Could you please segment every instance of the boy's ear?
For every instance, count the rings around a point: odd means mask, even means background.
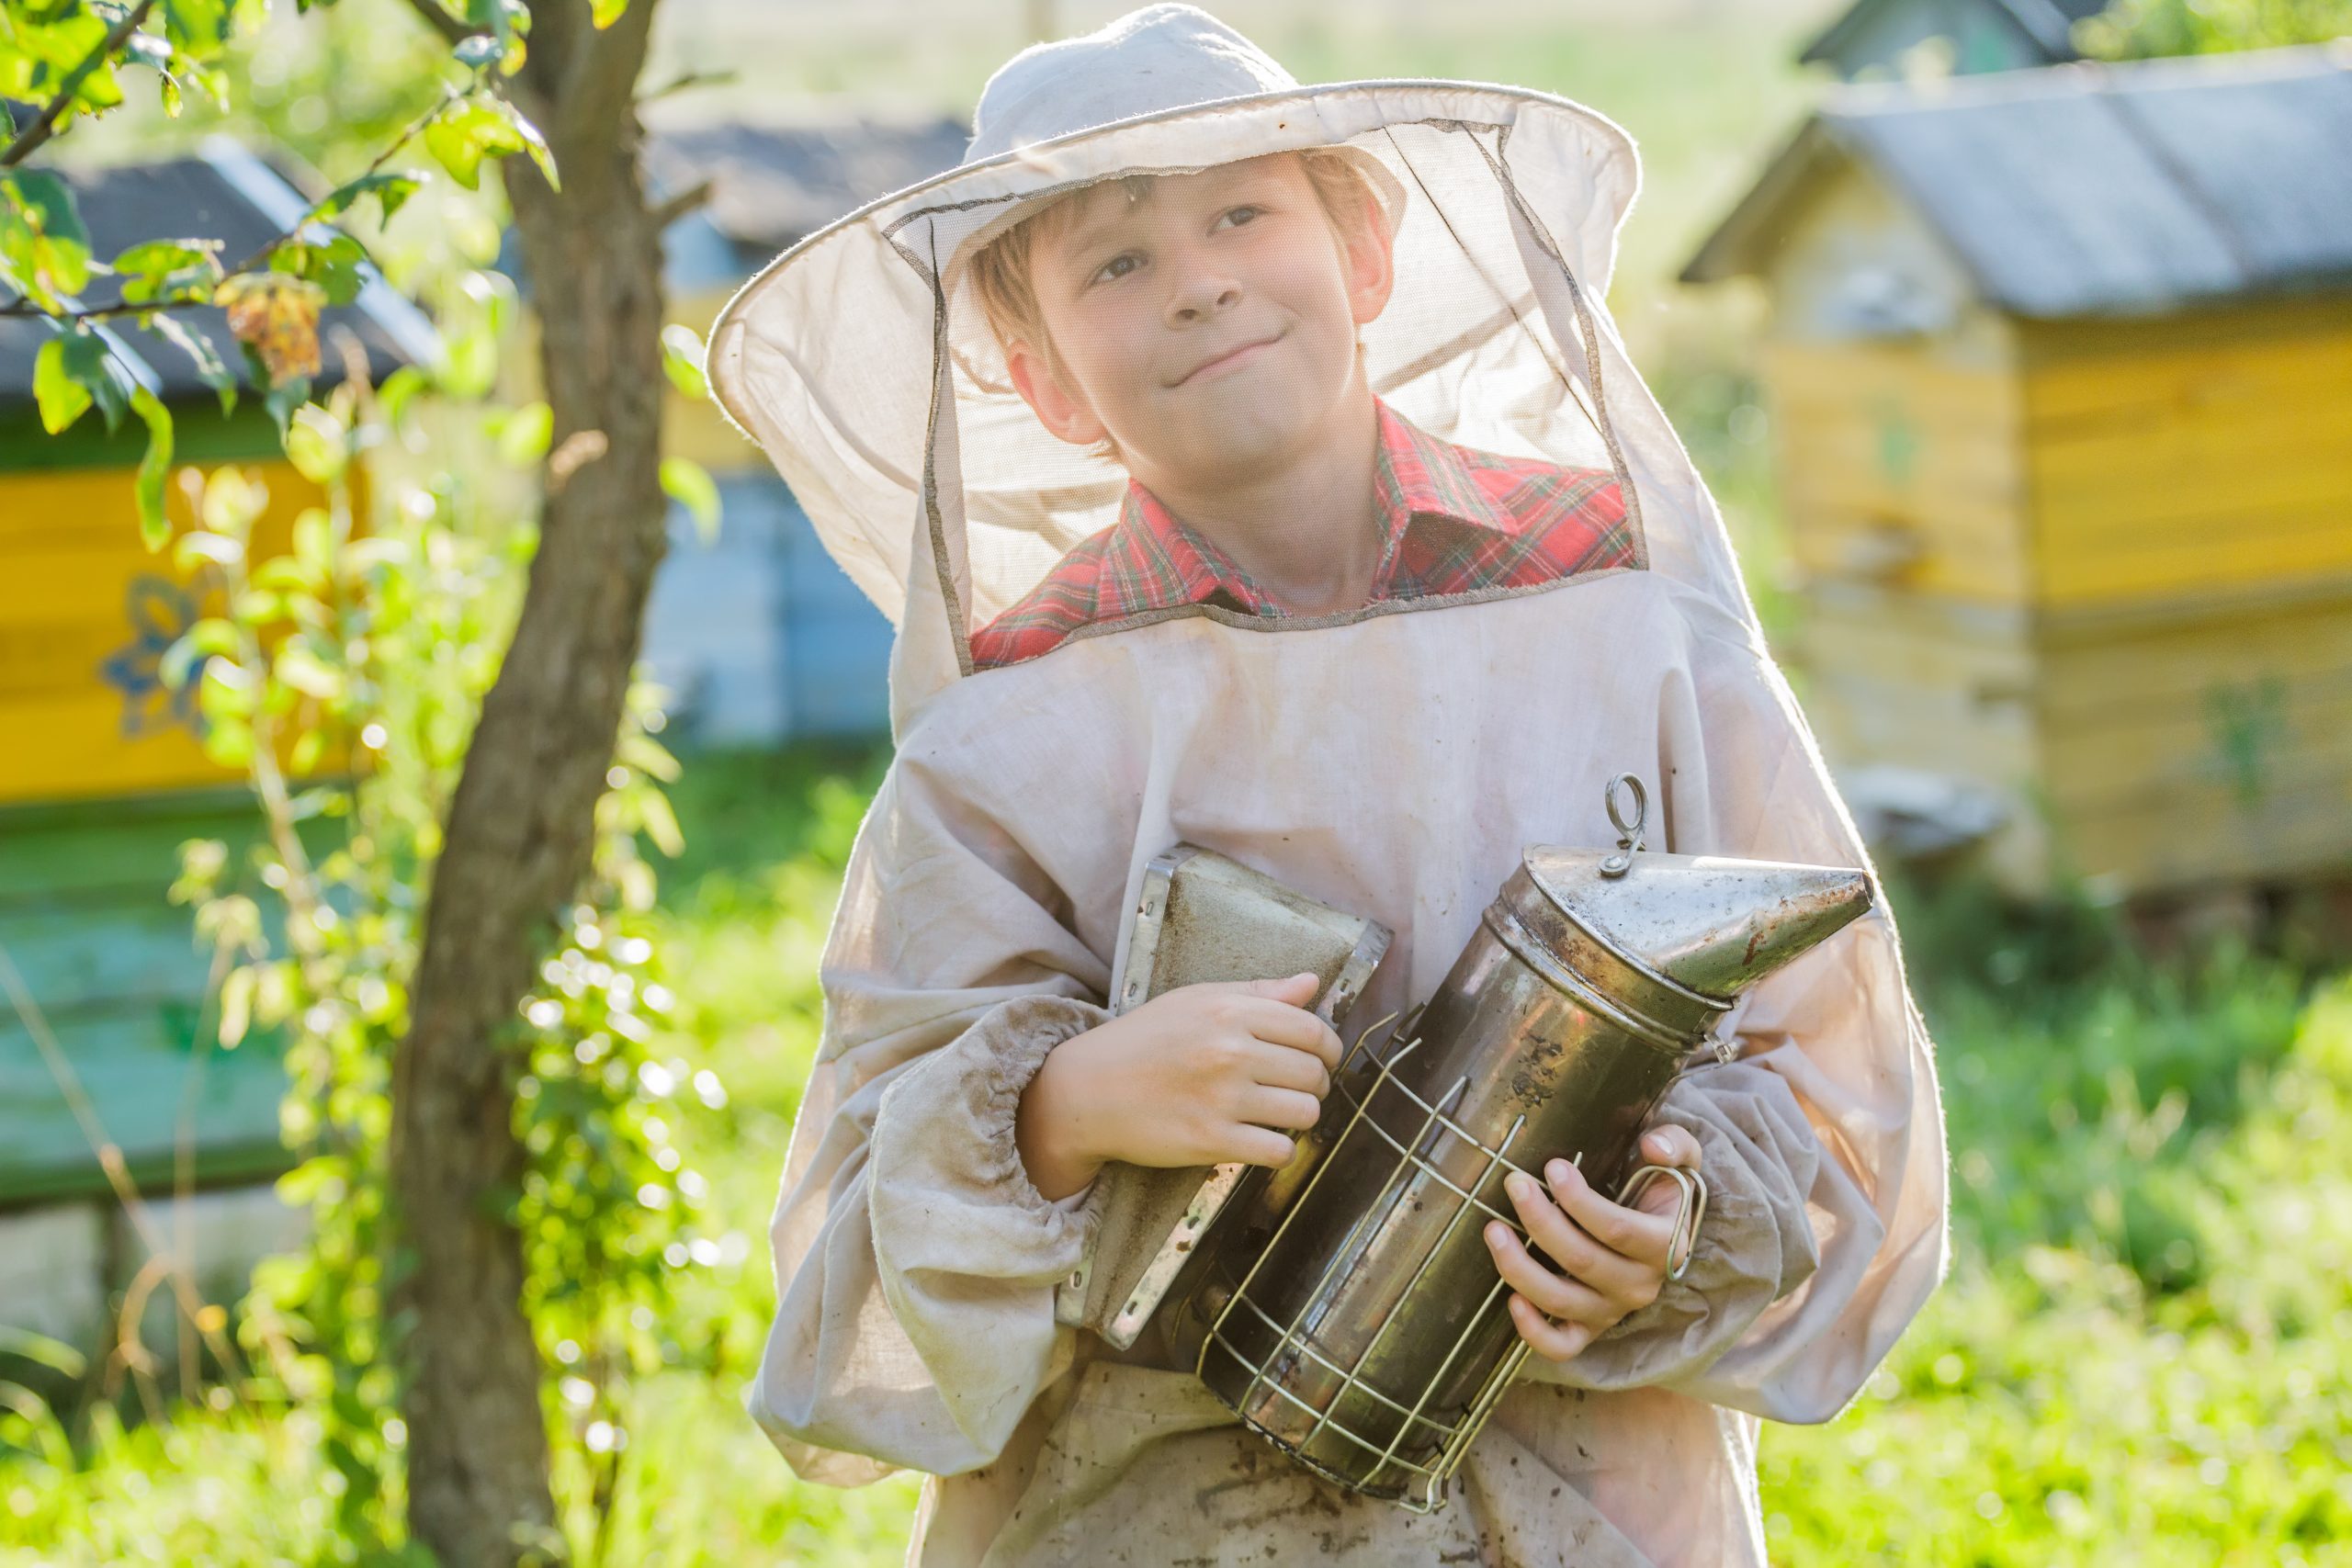
[[[1353,320],[1359,327],[1377,319],[1387,303],[1394,287],[1393,238],[1383,220],[1375,197],[1367,189],[1361,191],[1361,208],[1346,229],[1347,237],[1343,251]]]
[[[1007,367],[1016,389],[1052,434],[1074,446],[1091,446],[1102,440],[1108,431],[1083,400],[1070,391],[1040,355],[1024,341],[1016,340],[1005,349]]]

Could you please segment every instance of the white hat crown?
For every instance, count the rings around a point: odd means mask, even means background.
[[[962,160],[967,165],[1019,149],[1131,118],[1221,100],[1296,89],[1300,85],[1286,70],[1239,33],[1195,6],[1170,3],[1153,5],[1118,17],[1092,33],[1029,46],[999,68],[984,86],[974,117],[974,133]]]

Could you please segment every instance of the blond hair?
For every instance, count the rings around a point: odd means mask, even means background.
[[[1008,355],[1014,342],[1026,343],[1043,357],[1050,373],[1061,379],[1064,368],[1046,328],[1030,276],[1035,246],[1064,230],[1080,210],[1075,198],[1095,188],[1091,185],[1073,191],[1034,212],[989,243],[971,261],[969,276],[982,312],[1001,349]],[[1362,221],[1368,205],[1376,209],[1379,201],[1368,177],[1352,158],[1332,147],[1312,147],[1296,152],[1329,226],[1344,245],[1351,240],[1350,224]],[[1130,202],[1143,198],[1156,175],[1139,174],[1117,176]],[[1107,434],[1090,449],[1095,456],[1122,461],[1115,441]]]

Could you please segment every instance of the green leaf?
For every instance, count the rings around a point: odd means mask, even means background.
[[[280,682],[305,694],[329,701],[342,694],[345,685],[343,674],[322,661],[302,646],[290,641],[280,649],[275,662],[276,676]]]
[[[175,548],[174,564],[185,573],[200,564],[232,565],[244,560],[245,540],[236,536],[198,529],[182,535]]]
[[[663,458],[659,468],[660,483],[666,493],[687,508],[694,520],[699,538],[707,545],[717,539],[720,517],[720,494],[707,471],[699,464],[683,457]]]
[[[522,68],[526,58],[526,38],[532,19],[525,0],[464,0],[462,7],[464,18],[471,27],[491,33],[499,46],[498,59],[502,74],[511,76]]]
[[[103,375],[103,344],[93,335],[78,333],[53,338],[43,344],[36,357],[33,389],[44,429],[52,435],[70,428],[95,400],[88,382],[90,349],[96,348],[99,361],[96,373]]]
[[[141,321],[184,351],[192,362],[200,379],[216,391],[224,415],[233,412],[238,393],[238,381],[209,338],[188,327],[182,320],[167,312],[156,312]]]
[[[364,267],[370,258],[363,244],[351,235],[337,231],[326,240],[294,239],[278,245],[269,254],[269,269],[315,284],[322,290],[325,304],[350,304],[367,282]]]
[[[341,476],[348,461],[348,434],[342,421],[329,410],[315,403],[307,403],[295,411],[286,431],[285,448],[289,461],[303,477],[322,487],[332,485]]]
[[[338,187],[321,204],[316,215],[320,220],[332,220],[345,212],[362,199],[372,195],[379,202],[380,220],[388,224],[402,205],[421,186],[422,175],[413,172],[390,171],[367,174]]]
[[[108,265],[121,279],[122,301],[133,304],[197,299],[209,302],[224,272],[217,257],[222,242],[199,239],[156,239],[132,245],[117,255]]]
[[[411,400],[429,386],[429,376],[424,367],[407,364],[393,371],[378,389],[377,400],[379,412],[386,425],[395,430],[399,428],[404,412]]]
[[[600,30],[610,27],[625,14],[629,0],[592,0],[592,18],[594,28]]]
[[[560,189],[553,157],[541,133],[508,100],[475,94],[452,102],[428,123],[423,136],[427,150],[453,178],[469,189],[479,189],[480,165],[484,157],[502,157],[516,152],[527,152],[538,165],[551,187]]]
[[[282,441],[289,439],[294,413],[307,403],[311,385],[310,376],[304,375],[273,387],[265,398],[265,406],[270,413]]]
[[[219,1043],[223,1049],[234,1049],[243,1039],[250,1024],[255,977],[252,966],[241,965],[229,972],[222,981],[220,996]]]
[[[168,408],[143,384],[131,392],[131,406],[148,426],[149,440],[134,479],[141,540],[150,553],[160,549],[170,536],[170,524],[164,510],[165,485],[175,452],[175,428]]]
[[[204,530],[243,541],[249,536],[251,525],[266,507],[266,491],[237,466],[225,464],[210,471],[207,478],[198,514]]]
[[[709,395],[703,367],[705,351],[702,338],[690,327],[678,322],[663,328],[661,337],[665,372],[677,389],[687,398],[699,400]]]
[[[498,434],[498,451],[503,461],[515,468],[529,468],[545,458],[551,446],[552,412],[546,401],[537,401],[510,412]]]
[[[303,509],[293,525],[291,539],[294,548],[294,559],[314,575],[314,580],[322,586],[332,564],[334,547],[333,523],[328,512],[316,506]]]
[[[185,684],[198,665],[214,655],[235,657],[240,640],[234,625],[220,617],[207,617],[197,622],[165,651],[159,662],[159,677],[165,686],[175,689]]]
[[[164,24],[165,36],[177,51],[204,61],[217,57],[234,36],[238,18],[235,0],[173,0],[158,8]]]
[[[682,854],[685,847],[683,832],[667,798],[660,790],[647,785],[642,791],[637,803],[645,831],[664,856],[673,859]]]
[[[47,170],[0,171],[0,279],[46,310],[65,310],[63,297],[77,294],[87,286],[92,269],[87,231],[83,225],[73,193],[62,177]]]
[[[168,67],[174,56],[172,46],[166,39],[147,32],[134,31],[126,41],[124,48],[126,56],[134,62],[161,71]]]

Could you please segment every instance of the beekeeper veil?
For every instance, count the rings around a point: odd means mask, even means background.
[[[1457,82],[1370,82],[1305,87],[1240,35],[1192,6],[1158,4],[1082,37],[1024,50],[987,84],[969,150],[959,168],[876,202],[786,251],[737,293],[712,329],[708,377],[720,406],[774,460],[833,557],[899,628],[892,675],[894,721],[900,727],[944,686],[974,671],[970,636],[1033,591],[1068,550],[1117,522],[1129,475],[1114,459],[1051,434],[1015,389],[974,283],[972,259],[989,242],[1055,197],[1121,175],[1182,173],[1287,150],[1338,148],[1363,172],[1394,235],[1394,292],[1360,333],[1372,390],[1423,432],[1478,450],[1614,471],[1623,488],[1636,560],[1702,588],[1726,615],[1755,624],[1716,511],[1616,336],[1603,305],[1621,222],[1640,183],[1634,147],[1620,128],[1592,110],[1539,92]]]
[[[1006,677],[974,641],[1125,527],[1136,486],[1114,457],[1052,432],[1017,389],[974,271],[982,248],[1055,199],[1125,175],[1179,175],[1285,151],[1333,150],[1353,168],[1392,238],[1393,279],[1382,307],[1355,320],[1369,390],[1401,421],[1435,441],[1611,489],[1611,570],[1656,574],[1616,603],[1669,601],[1679,621],[1659,637],[1701,646],[1704,743],[1724,840],[1701,851],[1862,865],[1867,857],[1764,641],[1713,500],[1627,355],[1604,305],[1620,227],[1640,184],[1632,140],[1601,114],[1539,91],[1453,81],[1384,81],[1303,86],[1248,40],[1194,7],[1156,4],[1080,38],[1026,49],[989,79],[960,166],[871,204],[784,253],[733,297],[709,336],[708,380],[729,417],[768,452],[834,558],[898,626],[890,685],[899,737],[952,689]],[[1928,1040],[1905,988],[1891,923],[1871,916],[1771,1004],[1806,1046],[1774,1055],[1844,1174],[1822,1176],[1810,1199],[1824,1257],[1810,1288],[1778,1303],[1723,1377],[1750,1409],[1820,1420],[1847,1398],[1940,1274],[1943,1149]],[[1314,638],[1314,626],[1549,590],[1583,569],[1568,561],[1551,581],[1424,577],[1419,595],[1386,595],[1337,618],[1261,616],[1195,595],[1094,595],[1077,633],[1115,638],[1129,626],[1195,614]],[[1708,781],[1687,777],[1668,794],[1695,799]]]

